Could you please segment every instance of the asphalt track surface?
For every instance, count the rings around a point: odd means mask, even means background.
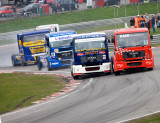
[[[50,101],[35,105],[25,108],[9,113],[4,114],[0,116],[3,123],[113,123],[118,122],[152,113],[160,110],[160,62],[160,48],[154,48],[153,51],[155,59],[155,67],[153,71],[139,70],[141,71],[134,71],[130,73],[123,73],[119,76],[112,75],[94,74],[81,77],[84,81],[74,90],[62,96]],[[25,67],[18,66],[13,68],[11,65],[10,55],[18,52],[16,43],[8,46],[0,46],[0,70],[7,70],[30,71],[39,71],[35,65],[32,65]],[[61,69],[50,71],[57,73],[62,73],[70,74],[70,68]],[[46,71],[45,68],[42,72]]]

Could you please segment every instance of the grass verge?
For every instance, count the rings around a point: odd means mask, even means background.
[[[118,24],[118,25],[104,26],[102,26],[94,28],[89,28],[78,30],[74,30],[79,34],[80,33],[84,33],[93,32],[107,30],[111,30],[120,28],[124,28],[125,27],[124,24]]]
[[[60,13],[53,15],[44,16],[29,18],[19,18],[12,20],[5,21],[0,23],[0,33],[5,32],[20,30],[25,29],[34,28],[39,25],[41,25],[57,23],[61,25],[63,24],[67,24],[83,22],[97,20],[107,19],[114,18],[114,8],[112,7],[105,7],[103,8],[99,8],[89,9],[81,11],[70,12],[64,13]],[[149,15],[150,14],[157,12],[157,4],[155,3],[150,3],[148,4],[140,4],[139,7],[139,14],[144,14],[146,11]],[[126,14],[126,16],[134,16],[138,14],[137,5],[128,5],[126,8],[127,9]],[[125,6],[121,6],[118,10],[118,16],[115,17],[123,17],[125,16]],[[158,11],[160,11],[160,7],[159,6]],[[160,4],[160,3],[158,3],[158,7]],[[117,16],[117,13],[116,14]]]
[[[157,113],[143,118],[142,118],[130,121],[127,123],[160,123],[160,113]]]
[[[13,73],[11,74],[0,74],[0,101],[0,114],[14,110],[20,108],[28,106],[32,104],[31,102],[41,99],[43,97],[45,97],[59,91],[60,90],[65,86],[65,82],[63,81],[61,77],[59,77],[52,75],[37,75],[25,74],[17,73]]]

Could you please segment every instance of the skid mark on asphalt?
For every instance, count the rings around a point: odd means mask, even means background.
[[[14,45],[17,45],[17,43],[12,43],[14,44],[2,45],[1,44],[0,49],[2,47],[6,47]]]

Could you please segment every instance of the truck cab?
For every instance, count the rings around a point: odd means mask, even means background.
[[[47,30],[51,32],[56,32],[60,31],[59,28],[59,24],[51,24],[47,25],[41,25],[36,27],[35,30]]]
[[[35,63],[36,61],[36,56],[37,56],[41,55],[45,53],[45,42],[44,40],[45,34],[49,33],[49,31],[33,31],[35,32],[31,32],[20,34],[17,35],[18,46],[19,50],[19,54],[17,55],[12,55],[11,58],[13,67],[14,66],[22,64],[24,66],[25,66],[29,63]]]
[[[66,66],[70,65],[70,62],[72,58],[72,48],[71,44],[73,36],[77,35],[76,34],[76,32],[71,30],[72,31],[62,31],[50,33],[45,35],[46,49],[45,53],[47,54],[43,57],[39,57],[38,63],[38,67],[39,71],[42,67],[46,67],[49,69],[47,70],[52,70],[52,69],[57,67]]]
[[[115,75],[119,75],[121,71],[122,71],[134,68],[148,68],[148,70],[152,70],[154,67],[154,58],[151,47],[151,44],[149,32],[147,28],[132,28],[128,29],[125,29],[115,30],[114,36],[115,38],[115,49],[113,59],[112,57],[113,70],[115,73]]]
[[[86,34],[79,34],[73,38],[73,58],[71,66],[71,75],[72,75],[74,79],[78,79],[79,76],[84,74],[100,72],[109,73],[111,73],[111,63],[109,57],[108,49],[107,38],[105,33],[88,33]]]

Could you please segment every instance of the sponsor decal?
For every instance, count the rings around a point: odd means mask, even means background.
[[[56,42],[57,41],[62,40],[71,39],[73,37],[71,36],[65,36],[61,37],[55,37]]]
[[[23,46],[28,47],[38,45],[44,45],[44,40],[35,40],[37,41],[33,41],[25,42],[24,41]]]
[[[94,35],[88,35],[80,36],[76,37],[76,39],[89,38],[104,37],[106,35],[102,34],[96,34]]]
[[[52,65],[56,65],[60,63],[58,62],[54,62],[56,63],[52,63]]]
[[[59,50],[58,49],[54,49],[54,52],[59,52]]]
[[[89,52],[85,52],[85,55],[94,54],[98,54],[98,51],[93,51]]]
[[[97,50],[97,52],[100,50],[106,50],[106,48],[92,48],[90,49],[84,49],[76,50],[76,52],[80,52],[91,51]]]
[[[34,47],[29,47],[30,50],[32,54],[40,53],[45,52],[45,47],[43,46],[38,46]]]
[[[125,35],[120,35],[120,37],[129,37],[129,34],[123,34]]]

